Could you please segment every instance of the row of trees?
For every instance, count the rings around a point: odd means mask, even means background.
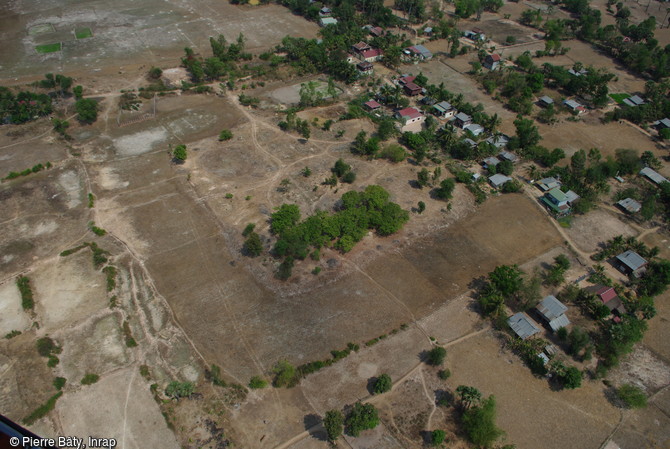
[[[227,77],[233,77],[239,73],[237,62],[241,60],[250,60],[253,55],[244,52],[245,39],[241,32],[236,41],[236,42],[228,44],[224,36],[220,35],[216,38],[210,36],[210,45],[213,56],[203,60],[201,57],[197,56],[191,48],[187,47],[184,49],[185,55],[181,60],[182,64],[188,71],[193,82],[200,83],[206,80],[216,80]]]

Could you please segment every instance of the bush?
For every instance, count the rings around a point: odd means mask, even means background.
[[[51,338],[47,336],[37,340],[36,345],[38,353],[43,357],[48,357],[54,354],[58,354],[62,351],[60,347],[59,348]]]
[[[382,374],[375,380],[373,390],[374,394],[381,394],[390,391],[392,387],[392,380],[388,374]]]
[[[227,383],[222,379],[221,374],[221,370],[219,366],[214,363],[209,370],[205,369],[205,378],[211,382],[215,385],[221,387],[226,387]]]
[[[252,389],[260,389],[265,388],[268,386],[268,382],[260,376],[255,376],[251,378],[251,379],[248,386]]]
[[[225,129],[221,131],[219,135],[219,141],[226,141],[232,139],[233,135],[233,133],[229,130]]]
[[[379,156],[379,157],[388,159],[392,162],[397,163],[402,162],[407,157],[406,152],[404,148],[397,144],[393,144],[387,146],[383,148]]]
[[[439,366],[443,364],[445,358],[447,353],[446,349],[438,346],[429,351],[427,359],[428,364],[435,366]]]
[[[447,380],[451,375],[451,373],[449,369],[443,369],[445,370],[440,370],[438,373],[438,377],[443,380]]]
[[[442,444],[445,440],[446,438],[446,434],[444,430],[436,429],[431,432],[431,441],[433,446],[438,446]]]
[[[53,381],[53,383],[54,387],[58,390],[62,390],[66,383],[66,379],[62,377],[56,377]]]
[[[195,388],[194,384],[190,382],[184,382],[172,381],[167,387],[165,391],[166,395],[174,399],[178,399],[186,397],[190,397],[194,392]]]
[[[464,412],[462,419],[463,427],[471,442],[483,448],[489,448],[504,433],[495,425],[496,409],[496,404],[494,396],[489,396],[481,405],[472,407]]]
[[[342,182],[351,184],[352,183],[356,180],[356,173],[352,171],[349,171],[343,175],[341,179],[343,181]]]
[[[642,389],[636,386],[629,384],[625,384],[617,389],[617,395],[624,403],[628,408],[643,408],[647,406],[647,397]]]
[[[91,373],[87,373],[89,374],[85,374],[81,381],[82,386],[83,385],[90,385],[96,383],[99,379],[99,375]]]
[[[160,68],[152,66],[148,73],[149,77],[154,80],[159,80],[157,79],[161,78],[163,72]]]
[[[173,158],[175,162],[179,163],[183,163],[187,158],[187,149],[186,145],[182,144],[180,144],[175,147],[172,153]]]
[[[371,404],[364,404],[357,402],[353,407],[346,418],[345,425],[347,434],[355,437],[359,436],[361,431],[375,428],[380,422],[376,408]]]

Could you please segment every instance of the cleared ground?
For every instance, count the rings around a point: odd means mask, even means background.
[[[0,27],[5,44],[0,51],[0,79],[10,79],[23,76],[40,78],[41,74],[49,72],[84,73],[92,74],[110,67],[109,73],[131,70],[135,67],[166,64],[173,66],[185,46],[191,47],[197,52],[209,53],[209,37],[224,34],[229,41],[235,40],[240,33],[245,35],[248,49],[255,53],[276,46],[286,34],[304,37],[315,37],[318,25],[291,13],[285,8],[275,5],[256,7],[238,7],[226,1],[199,0],[185,3],[174,0],[148,0],[139,4],[131,0],[123,0],[112,3],[96,0],[76,0],[67,4],[51,0],[45,2],[34,1],[0,4]],[[35,46],[62,42],[62,50],[52,53],[37,53]],[[93,37],[77,39],[73,30],[87,27],[92,30]],[[118,61],[122,61],[123,67],[119,68]]]

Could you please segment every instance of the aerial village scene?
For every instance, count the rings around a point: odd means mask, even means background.
[[[670,448],[670,5],[656,0],[276,0],[71,0],[13,0],[0,4],[0,288],[0,447],[41,447],[343,449],[449,448],[454,449],[619,449]]]

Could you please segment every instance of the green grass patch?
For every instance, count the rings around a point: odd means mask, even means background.
[[[66,383],[66,379],[62,377],[56,377],[53,382],[54,387],[58,390],[62,390]]]
[[[15,337],[21,334],[21,331],[16,330],[12,330],[12,331],[6,334],[4,338],[6,339],[10,339]]]
[[[82,378],[81,383],[83,385],[90,385],[96,383],[99,379],[99,375],[90,373],[88,373]]]
[[[88,196],[88,208],[93,208],[95,203],[95,196],[91,193],[89,193]]]
[[[626,93],[612,93],[608,95],[617,103],[620,104],[624,101],[623,100],[630,97],[630,95]]]
[[[565,216],[567,217],[562,217],[557,220],[560,226],[564,228],[569,228],[571,227],[572,217],[570,216]]]
[[[76,39],[83,39],[88,38],[93,36],[93,34],[90,28],[86,27],[85,28],[81,28],[75,29],[75,35]]]
[[[107,232],[104,229],[97,227],[93,221],[92,221],[90,222],[89,223],[89,228],[92,232],[98,236],[102,236],[106,235]]]
[[[63,392],[60,391],[54,395],[47,400],[48,401],[36,409],[29,415],[23,419],[23,424],[27,425],[31,425],[48,414],[55,406],[58,399],[62,396]]]
[[[75,253],[80,250],[88,246],[86,243],[63,251],[60,254],[61,257],[65,257]]]
[[[39,45],[35,47],[36,52],[42,54],[51,53],[61,51],[62,47],[61,41],[56,43],[40,45]]]

